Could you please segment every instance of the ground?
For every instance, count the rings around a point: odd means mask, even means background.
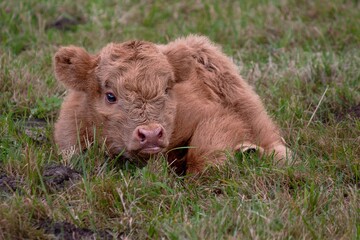
[[[321,0],[307,1],[275,0],[235,1],[195,0],[167,2],[163,0],[109,1],[44,1],[29,0],[19,3],[15,1],[1,1],[0,7],[0,239],[145,239],[360,239],[360,229],[360,5],[359,1]],[[53,127],[66,89],[55,80],[52,67],[52,57],[59,46],[68,45],[82,46],[91,52],[96,52],[109,42],[120,42],[131,39],[143,39],[161,44],[190,33],[203,34],[223,46],[224,50],[239,67],[239,72],[259,93],[269,113],[281,128],[285,139],[296,154],[295,161],[287,166],[276,166],[270,158],[259,158],[256,154],[231,156],[226,167],[208,169],[202,176],[178,176],[169,169],[164,159],[153,159],[144,168],[106,157],[99,142],[84,153],[69,160],[60,157],[53,142]]]

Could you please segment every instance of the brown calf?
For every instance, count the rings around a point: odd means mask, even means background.
[[[72,148],[79,150],[85,148],[87,142],[92,142],[96,137],[105,142],[109,154],[113,156],[123,152],[125,157],[146,159],[155,154],[183,146],[191,146],[185,157],[187,172],[200,172],[210,163],[223,163],[226,159],[224,151],[244,151],[250,148],[257,148],[264,153],[274,153],[276,159],[286,159],[287,150],[277,128],[267,114],[258,96],[239,75],[235,65],[221,52],[220,48],[211,43],[207,38],[198,36],[189,36],[164,45],[159,45],[142,41],[134,41],[117,44],[109,44],[96,55],[91,55],[81,48],[72,46],[62,48],[55,54],[55,72],[57,79],[65,84],[69,92],[62,106],[59,119],[55,126],[55,140],[61,151],[66,151]],[[170,160],[177,160],[176,156]]]

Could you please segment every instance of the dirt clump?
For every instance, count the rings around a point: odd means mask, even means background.
[[[16,191],[18,187],[18,181],[13,177],[9,176],[4,173],[1,173],[0,171],[0,192],[4,192],[9,193]]]
[[[79,172],[66,166],[60,165],[56,165],[52,165],[46,166],[43,171],[44,182],[45,182],[47,186],[54,190],[61,190],[79,180],[80,180],[81,176]]]
[[[94,231],[87,228],[84,228],[78,227],[68,222],[63,221],[59,222],[54,222],[50,219],[44,219],[39,222],[38,227],[39,229],[43,229],[45,233],[45,234],[54,235],[56,239],[76,240],[79,239],[114,239],[114,238],[108,231],[104,230]]]
[[[63,15],[61,16],[60,16],[55,20],[52,22],[48,24],[47,23],[46,29],[51,29],[51,28],[63,31],[66,31],[71,30],[76,26],[80,24],[82,24],[86,21],[81,17],[76,17],[68,15]]]
[[[47,123],[46,121],[42,119],[38,119],[34,118],[35,119],[30,119],[26,121],[25,122],[22,126],[22,129],[25,134],[30,138],[35,141],[40,143],[43,142],[47,141],[46,133],[46,129]]]
[[[348,118],[356,119],[360,119],[360,103],[356,105],[355,105],[344,110],[340,112],[340,111],[336,113],[336,117],[337,121],[341,121]]]

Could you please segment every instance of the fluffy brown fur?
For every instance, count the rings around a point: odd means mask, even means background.
[[[290,152],[286,147],[278,129],[267,114],[259,97],[238,73],[235,64],[226,56],[222,52],[219,46],[214,45],[206,37],[190,36],[178,40],[161,47],[166,55],[170,56],[169,60],[176,69],[182,69],[184,60],[191,62],[187,70],[181,70],[188,73],[185,81],[181,81],[175,85],[173,90],[176,94],[177,104],[177,113],[175,123],[174,132],[170,142],[170,148],[178,146],[184,143],[195,147],[189,149],[185,159],[188,172],[197,172],[202,170],[206,164],[213,162],[223,162],[226,158],[223,150],[241,151],[256,147],[260,152],[269,154],[274,153],[277,160],[283,160],[290,156]]]
[[[69,92],[62,106],[59,119],[55,127],[55,140],[61,150],[65,151],[71,148],[83,149],[87,141],[92,142],[97,132],[99,138],[105,142],[110,155],[116,155],[124,151],[125,156],[147,158],[154,153],[165,152],[177,147],[190,146],[184,157],[187,171],[193,173],[200,172],[209,164],[221,164],[226,160],[225,151],[242,151],[252,148],[257,148],[262,152],[268,154],[274,152],[276,159],[286,159],[287,150],[276,126],[268,116],[258,96],[252,89],[238,74],[236,67],[228,57],[224,55],[219,47],[213,44],[205,37],[189,36],[163,46],[141,41],[133,41],[120,44],[109,44],[96,55],[90,55],[83,49],[76,47],[61,48],[55,55],[55,71],[57,79],[65,84]],[[182,157],[175,154],[169,160],[177,162]],[[108,101],[109,93],[116,98],[116,102]]]

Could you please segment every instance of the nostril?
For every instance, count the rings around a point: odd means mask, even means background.
[[[158,128],[157,131],[157,133],[158,131],[157,136],[159,139],[162,138],[163,134],[163,129],[162,128]]]
[[[138,136],[140,140],[141,143],[145,143],[146,141],[146,131],[145,133],[143,129],[138,129]]]

